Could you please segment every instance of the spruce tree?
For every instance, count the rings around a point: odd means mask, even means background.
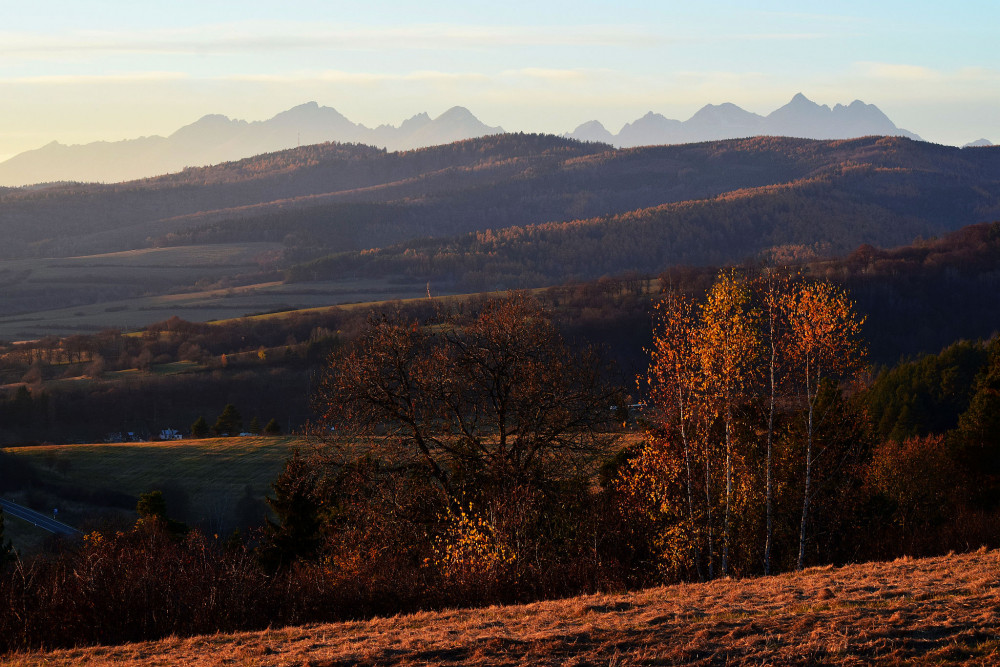
[[[204,438],[208,436],[210,432],[210,429],[204,416],[199,416],[195,422],[191,425],[191,435],[195,438]]]
[[[225,407],[213,427],[214,432],[219,436],[235,436],[242,432],[242,418],[235,406],[229,402]]]
[[[274,496],[264,498],[278,521],[266,520],[267,542],[260,551],[262,562],[273,571],[288,566],[297,559],[309,559],[315,556],[322,543],[322,523],[320,516],[322,505],[315,493],[318,481],[316,469],[297,448],[287,461],[282,472],[272,485]]]
[[[11,543],[5,539],[4,530],[4,515],[2,509],[0,509],[0,569],[2,569],[5,564],[14,560],[16,556]]]

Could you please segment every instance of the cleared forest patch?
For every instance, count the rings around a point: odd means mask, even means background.
[[[440,611],[353,622],[275,629],[262,632],[205,636],[126,645],[7,656],[10,665],[213,665],[246,664],[289,665],[360,665],[665,664],[996,664],[1000,657],[1000,552],[982,550],[960,555],[809,569],[804,572],[737,581],[719,580],[704,584],[682,584],[617,595],[595,595],[516,606]]]

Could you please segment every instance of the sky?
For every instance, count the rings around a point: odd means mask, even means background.
[[[1000,144],[1000,49],[995,48],[1000,1],[965,1],[729,2],[508,0],[502,3],[305,0],[173,0],[164,3],[147,0],[0,0],[0,160],[56,140],[65,144],[169,134],[211,112],[246,120],[263,120],[300,103],[315,101],[370,127],[394,124],[425,110],[433,117],[458,104],[469,109],[486,124],[510,131],[566,132],[596,118],[612,131],[650,111],[684,121],[706,104],[729,102],[766,115],[800,92],[819,104],[847,104],[856,99],[879,106],[897,125],[936,143],[960,145],[983,137]]]

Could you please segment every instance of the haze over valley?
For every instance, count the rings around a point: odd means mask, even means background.
[[[294,107],[265,121],[245,122],[216,114],[205,116],[165,137],[155,136],[121,141],[71,145],[55,142],[0,162],[0,185],[15,186],[61,181],[117,182],[171,173],[187,167],[205,166],[300,146],[326,142],[357,143],[397,151],[449,143],[458,140],[503,133],[503,128],[486,126],[465,107],[454,107],[434,119],[422,112],[402,122],[399,126],[381,125],[372,129],[350,121],[335,109],[311,102]],[[598,121],[590,121],[562,135],[573,139],[611,144],[618,147],[689,143],[764,135],[822,139],[842,139],[874,135],[920,137],[898,127],[876,107],[857,100],[846,106],[837,103],[833,108],[815,103],[797,93],[790,102],[765,116],[748,112],[730,103],[705,106],[687,121],[673,120],[652,112],[631,122],[614,135]]]

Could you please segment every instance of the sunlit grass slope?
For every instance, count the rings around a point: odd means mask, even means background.
[[[480,665],[799,664],[855,665],[860,664],[996,664],[1000,659],[1000,552],[982,550],[963,555],[812,569],[797,573],[739,581],[722,579],[710,583],[677,585],[620,595],[596,595],[517,606],[421,613],[366,621],[276,629],[262,632],[210,636],[6,657],[12,665],[359,665]]]

